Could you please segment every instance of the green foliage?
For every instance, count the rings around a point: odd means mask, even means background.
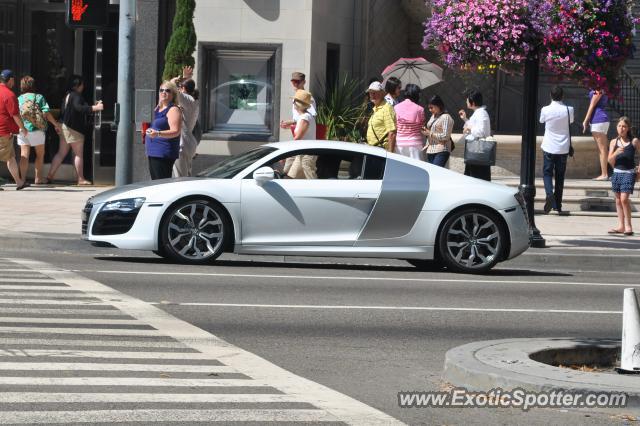
[[[193,0],[177,0],[176,11],[173,21],[173,27],[170,40],[165,51],[165,66],[163,74],[163,80],[168,80],[182,74],[182,68],[185,66],[193,66],[195,62],[193,56],[196,46],[196,35],[193,23],[193,19],[196,2]]]
[[[318,99],[318,108],[317,123],[327,125],[327,139],[332,140],[338,140],[356,142],[360,139],[359,125],[361,125],[365,114],[366,105],[363,101],[365,95],[362,89],[362,82],[345,74],[339,78],[335,85],[327,90],[324,90],[326,97]]]

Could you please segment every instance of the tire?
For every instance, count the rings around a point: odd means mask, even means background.
[[[484,273],[493,268],[502,257],[502,252],[505,248],[507,235],[503,223],[497,214],[486,210],[471,208],[465,208],[455,213],[448,218],[442,227],[438,241],[439,255],[448,269],[455,272],[470,273]]]
[[[171,207],[164,216],[160,226],[160,247],[158,251],[173,261],[189,264],[207,264],[213,262],[223,251],[231,232],[231,228],[225,211],[217,204],[211,201],[203,199],[191,199],[182,201]]]

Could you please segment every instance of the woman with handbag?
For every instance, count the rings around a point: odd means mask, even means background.
[[[467,136],[466,141],[475,139],[488,138],[491,134],[491,130],[490,119],[486,108],[483,104],[483,98],[481,93],[477,91],[472,91],[467,96],[467,107],[474,112],[469,119],[464,109],[459,111],[459,116],[465,123],[463,129],[463,133]],[[465,175],[489,181],[491,181],[491,170],[490,165],[465,164]]]
[[[622,117],[618,120],[617,129],[618,136],[610,142],[608,162],[614,169],[611,179],[611,184],[615,197],[618,226],[608,231],[609,234],[622,234],[626,236],[630,236],[634,235],[631,216],[632,208],[630,200],[630,196],[633,192],[634,186],[638,172],[635,162],[635,155],[637,150],[640,149],[640,139],[634,138],[631,132],[631,123],[629,117]]]
[[[86,126],[87,116],[93,113],[105,109],[101,101],[97,101],[95,105],[91,106],[86,102],[82,95],[85,86],[83,78],[78,75],[73,75],[70,82],[69,91],[65,97],[62,108],[62,133],[58,152],[52,160],[48,174],[45,183],[52,181],[59,167],[71,148],[74,154],[74,164],[77,175],[77,185],[92,185],[92,183],[85,178],[83,172],[83,151],[85,139],[84,131]]]
[[[427,139],[427,143],[424,149],[427,153],[427,162],[441,167],[445,167],[452,150],[451,134],[453,129],[454,120],[446,111],[444,103],[440,97],[436,95],[429,99],[428,108],[432,115],[422,133]]]
[[[420,160],[424,160],[424,156],[422,150],[424,143],[424,138],[421,130],[425,122],[425,114],[424,109],[420,104],[420,88],[416,85],[412,84],[408,84],[405,89],[405,100],[395,106],[394,108],[397,120],[397,132],[395,152],[408,157]]]

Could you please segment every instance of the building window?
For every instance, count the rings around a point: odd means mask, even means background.
[[[203,60],[205,89],[202,112],[205,132],[217,139],[230,140],[276,140],[278,125],[280,66],[281,47],[277,45],[245,45],[216,43],[202,45],[201,56]]]

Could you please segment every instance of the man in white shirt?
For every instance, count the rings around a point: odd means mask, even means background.
[[[291,83],[295,93],[299,90],[305,90],[306,78],[305,74],[301,72],[293,72],[291,78]],[[297,122],[300,115],[297,111],[294,104],[292,107],[292,120],[281,120],[280,127],[284,129],[291,128],[296,125]],[[312,97],[311,101],[311,105],[307,111],[310,114],[314,117],[317,115],[316,106],[316,100]]]
[[[574,119],[574,108],[567,106],[563,103],[563,89],[558,86],[554,86],[551,91],[552,103],[542,108],[539,122],[545,124],[545,131],[542,144],[543,156],[543,175],[546,197],[543,213],[548,214],[553,207],[559,214],[562,210],[562,199],[567,159],[571,147],[570,126]],[[555,176],[555,191],[553,180]]]

